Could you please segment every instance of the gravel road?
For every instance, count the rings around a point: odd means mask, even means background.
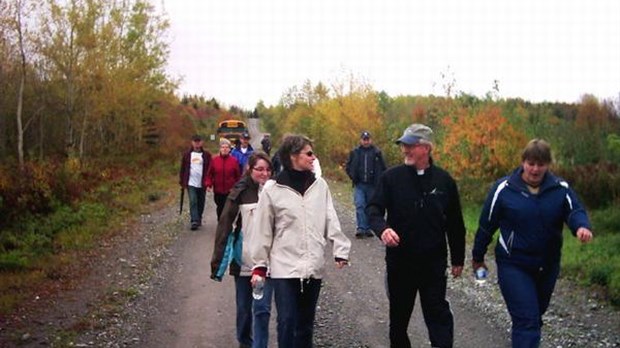
[[[186,216],[179,217],[177,207],[171,198],[166,206],[153,207],[101,245],[102,254],[87,259],[78,266],[80,276],[77,281],[56,280],[64,284],[53,291],[37,293],[17,314],[0,320],[0,347],[236,347],[234,319],[234,284],[228,275],[221,284],[209,279],[209,263],[213,244],[215,216],[212,198],[209,194],[204,224],[198,231],[189,231]],[[383,247],[377,238],[360,240],[353,238],[355,227],[351,198],[344,183],[331,183],[343,230],[352,238],[351,267],[340,270],[330,267],[324,280],[317,313],[315,343],[316,347],[388,347],[388,305],[384,285]],[[599,302],[592,295],[565,281],[560,281],[545,319],[542,347],[620,347],[620,314]],[[455,317],[455,347],[509,347],[510,323],[491,268],[489,281],[480,287],[469,276],[449,281],[448,295]],[[428,347],[427,333],[417,304],[408,330],[414,347]],[[271,346],[275,346],[275,309],[271,327]]]

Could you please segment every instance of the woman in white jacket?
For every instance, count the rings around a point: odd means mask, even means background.
[[[311,347],[315,314],[325,263],[325,246],[328,239],[333,243],[333,252],[336,267],[341,268],[347,265],[351,243],[342,231],[333,204],[329,188],[324,179],[315,177],[312,171],[314,158],[311,140],[301,135],[290,135],[284,139],[280,148],[281,159],[284,169],[275,180],[267,181],[261,194],[252,225],[250,251],[253,267],[252,283],[265,276],[268,266],[278,314],[277,319],[278,347]]]

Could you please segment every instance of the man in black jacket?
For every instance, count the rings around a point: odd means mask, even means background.
[[[428,330],[431,347],[453,347],[453,318],[449,304],[446,300],[446,276],[448,245],[450,249],[451,273],[454,277],[460,276],[463,270],[465,246],[465,229],[461,211],[459,195],[456,183],[446,171],[434,165],[430,155],[433,147],[431,129],[425,125],[412,124],[397,141],[404,156],[404,164],[390,168],[381,177],[374,194],[367,206],[371,227],[386,246],[387,281],[390,306],[390,337],[391,347],[411,347],[407,329],[414,305],[416,295],[419,291],[423,314]],[[383,216],[387,210],[387,221]]]
[[[346,172],[352,181],[354,189],[354,201],[356,208],[356,214],[357,228],[355,236],[358,238],[362,238],[366,236],[372,237],[373,233],[370,229],[368,216],[365,211],[367,203],[374,192],[377,183],[381,174],[385,171],[386,167],[381,151],[376,146],[372,144],[372,139],[369,131],[363,131],[360,136],[360,145],[350,152],[348,160],[346,164]]]

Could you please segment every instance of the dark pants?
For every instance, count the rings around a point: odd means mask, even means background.
[[[512,348],[528,348],[539,347],[541,338],[542,316],[548,307],[559,272],[560,266],[558,262],[547,267],[526,267],[504,262],[497,262],[497,268],[499,285],[512,320]]]
[[[205,203],[205,199],[206,193],[204,188],[200,188],[191,186],[188,186],[188,191],[190,207],[190,215],[191,223],[201,225],[202,223],[202,217],[204,209]]]
[[[387,268],[388,297],[390,302],[390,346],[394,348],[410,348],[411,344],[407,332],[417,293],[419,293],[423,316],[427,327],[431,346],[446,348],[453,346],[453,318],[449,303],[446,299],[446,261],[439,260],[434,262],[391,262]]]
[[[214,196],[213,194],[215,205],[216,203],[216,213],[217,219],[219,222],[219,219],[224,208],[224,207],[228,194],[224,194],[216,193],[214,191]]]
[[[272,289],[270,280],[266,280],[263,298],[259,300],[254,300],[252,296],[252,287],[250,281],[251,277],[247,276],[235,276],[236,303],[237,306],[236,317],[237,340],[242,345],[254,348],[267,348],[269,340],[269,324],[271,309]]]
[[[317,304],[321,286],[321,280],[317,279],[301,280],[297,278],[291,279],[274,279],[270,279],[273,286],[277,315],[278,346],[290,348],[304,348],[313,346],[313,328]]]

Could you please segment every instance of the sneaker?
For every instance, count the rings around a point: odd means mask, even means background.
[[[357,229],[356,234],[355,232],[355,236],[357,239],[361,239],[365,237],[366,235],[365,231],[361,229]]]
[[[372,238],[376,236],[375,235],[373,231],[369,229],[365,231],[365,236],[368,237]]]
[[[191,228],[189,229],[193,230],[197,230],[198,228],[198,223],[194,222],[191,224]]]

